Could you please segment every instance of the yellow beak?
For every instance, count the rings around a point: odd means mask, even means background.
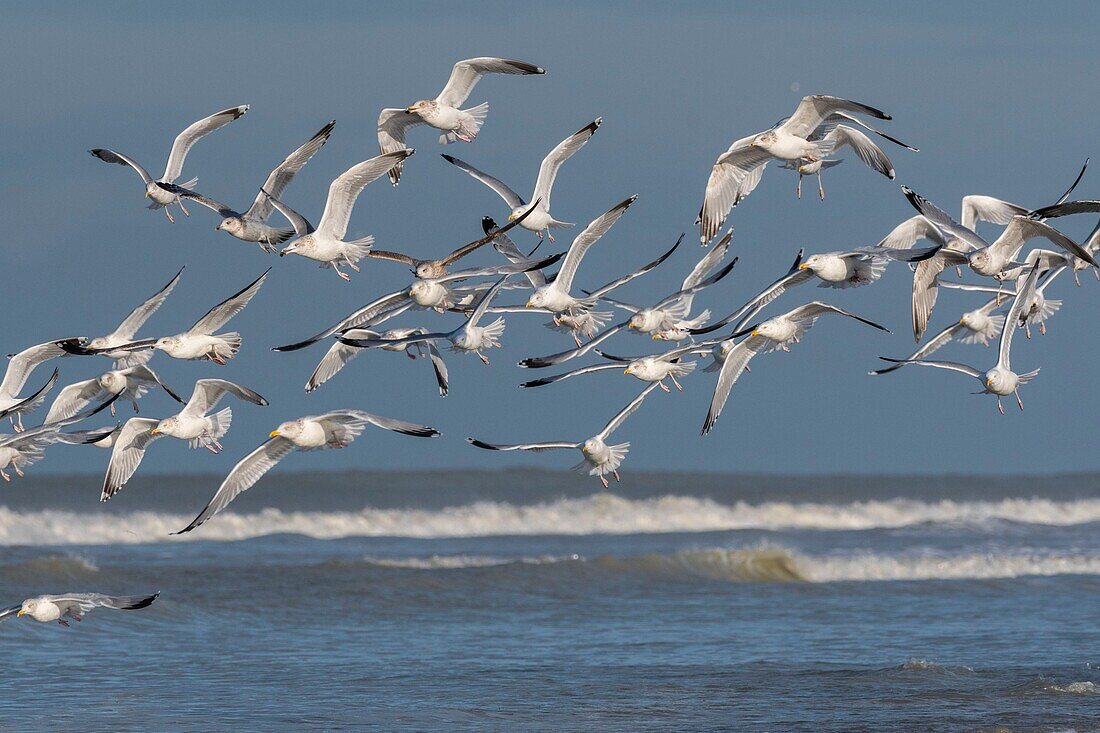
[[[960,325],[965,323],[965,317],[961,317],[959,320]]]
[[[651,335],[651,339],[654,340],[661,340],[661,337],[659,333],[655,333]]]
[[[510,213],[508,216],[508,220],[509,222],[514,221],[516,217],[516,213]]]
[[[759,335],[759,331],[757,330],[753,330],[752,332],[751,330],[750,336],[757,336]]]
[[[991,386],[992,383],[992,379],[988,378],[985,381],[985,383],[987,387]]]
[[[530,299],[526,302],[525,307],[529,308],[534,307],[533,303],[533,299]]]
[[[151,193],[148,191],[146,191],[144,195],[148,198],[151,197]]]
[[[631,373],[631,369],[628,367],[626,368],[625,368],[623,373],[628,375]]]
[[[281,436],[280,435],[280,431],[278,430],[274,430],[269,433],[269,438],[273,438]]]
[[[17,613],[17,617],[20,617],[26,614],[26,611],[22,609],[20,609]]]
[[[155,435],[159,433],[159,427],[154,427],[150,432],[151,435]]]
[[[413,106],[408,106],[405,111],[410,114],[415,112],[417,107]]]
[[[809,269],[809,265],[805,263],[803,263],[799,265],[798,269],[801,270]]]

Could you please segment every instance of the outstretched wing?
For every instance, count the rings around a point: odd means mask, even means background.
[[[911,249],[918,240],[926,239],[938,245],[946,244],[946,239],[940,230],[929,220],[921,215],[916,215],[900,223],[883,238],[876,246],[877,248],[890,249]]]
[[[512,210],[525,204],[523,198],[502,181],[481,171],[473,166],[451,155],[440,154],[445,160],[487,186],[499,195]]]
[[[882,149],[877,146],[865,133],[845,125],[839,125],[824,138],[819,145],[823,155],[831,155],[843,147],[850,147],[867,166],[891,179],[895,179],[895,170],[891,160]]]
[[[497,451],[515,451],[519,450],[536,452],[555,449],[575,449],[579,448],[581,444],[567,441],[557,441],[537,443],[507,444],[494,444],[485,442],[468,436],[466,439],[470,444],[483,449]]]
[[[798,307],[787,313],[787,317],[794,321],[802,322],[805,328],[809,328],[815,320],[823,314],[832,313],[848,317],[885,332],[890,333],[889,329],[881,325],[838,307],[818,301],[814,301]]]
[[[194,123],[181,132],[174,141],[161,182],[172,183],[181,175],[185,159],[192,146],[200,139],[206,135],[226,125],[244,115],[249,110],[249,105],[242,105],[221,111]]]
[[[154,419],[134,417],[128,420],[115,440],[106,474],[104,480],[100,500],[105,502],[120,490],[136,471],[148,446],[160,436],[150,432],[160,422]]]
[[[446,85],[437,97],[437,101],[441,104],[457,108],[465,102],[473,88],[483,75],[493,73],[518,75],[545,74],[545,69],[526,62],[496,57],[478,57],[460,61],[455,64]]]
[[[161,306],[178,282],[185,268],[181,267],[175,276],[160,290],[132,311],[108,338],[129,341],[133,339],[137,331]]]
[[[65,386],[58,394],[42,423],[47,424],[70,417],[78,412],[93,401],[97,400],[104,391],[96,378],[93,378]]]
[[[629,321],[625,321],[608,328],[577,348],[543,357],[530,357],[519,362],[519,366],[525,368],[543,368],[559,364],[585,354],[615,334],[628,327]]]
[[[867,115],[882,120],[891,120],[890,116],[878,109],[861,103],[833,96],[819,95],[810,95],[803,98],[793,114],[782,126],[783,131],[801,138],[806,138],[818,128],[826,118],[835,112],[847,112]]]
[[[728,251],[732,236],[732,229],[730,229],[717,244],[705,255],[699,261],[683,281],[681,291],[690,290],[700,284],[722,261]]]
[[[223,326],[248,305],[251,300],[262,286],[265,279],[270,270],[270,268],[249,285],[212,308],[189,329],[188,333],[210,335]]]
[[[90,149],[89,153],[104,162],[128,166],[137,172],[145,184],[151,183],[152,178],[148,171],[134,160],[125,155],[109,149]]]
[[[378,119],[377,131],[380,153],[387,154],[400,152],[406,150],[405,133],[407,128],[423,123],[423,119],[419,115],[408,113],[405,109],[395,108],[387,108],[382,110]],[[403,168],[403,160],[397,162],[388,172],[392,186],[398,185]]]
[[[800,250],[786,274],[776,280],[738,309],[729,315],[715,323],[698,329],[689,329],[693,335],[701,335],[713,332],[736,320],[735,330],[739,331],[750,321],[767,305],[792,287],[808,281],[814,277],[813,270],[800,268],[805,250]]]
[[[245,216],[265,222],[273,210],[267,196],[279,199],[292,179],[327,142],[334,128],[336,121],[332,120],[322,128],[308,141],[290,154],[274,169],[270,172],[263,186]]]
[[[350,442],[361,433],[364,427],[369,424],[383,429],[416,437],[435,437],[441,434],[434,428],[396,419],[376,415],[364,411],[352,410],[342,410],[326,413],[314,418],[321,423],[327,433],[335,434],[342,443]]]
[[[26,349],[10,357],[5,375],[0,385],[0,395],[14,398],[23,388],[31,372],[40,364],[51,359],[64,356],[68,353],[58,342],[47,342]]]
[[[353,328],[363,328],[385,320],[406,310],[412,305],[407,288],[383,296],[355,311],[319,333],[304,340],[289,345],[272,347],[274,351],[294,351],[310,345],[341,331]]]
[[[529,381],[519,385],[524,388],[531,388],[548,385],[554,383],[576,376],[610,370],[623,370],[622,363],[603,364],[591,365],[560,374]]]
[[[276,198],[268,195],[266,191],[262,189],[259,196],[268,200],[269,205],[277,210],[291,223],[296,237],[301,237],[315,231],[314,227],[300,214]]]
[[[639,408],[647,395],[657,387],[659,383],[655,382],[642,390],[637,396],[617,414],[612,418],[598,435],[601,440],[605,440],[617,429],[622,425],[625,420]]]
[[[268,403],[266,399],[252,390],[229,381],[220,379],[201,379],[196,381],[192,395],[180,414],[189,417],[200,417],[205,415],[215,407],[226,394],[230,394],[244,401],[265,407]]]
[[[1036,283],[1039,276],[1039,267],[1034,265],[1029,272],[1025,280],[1017,285],[1017,292],[1006,316],[1005,324],[1000,338],[998,366],[1004,369],[1011,369],[1011,344],[1014,332],[1018,330],[1017,326],[1021,321],[1021,316],[1024,310],[1031,307],[1035,294]]]
[[[502,236],[508,231],[519,224],[533,212],[533,206],[513,219],[505,226],[491,233],[487,231],[485,236],[461,246],[440,260],[443,265],[447,266],[462,258],[488,243],[496,241],[498,236]]]
[[[539,206],[544,211],[549,211],[551,192],[556,176],[562,164],[586,144],[602,123],[602,117],[599,117],[570,136],[557,145],[544,159],[541,164],[531,199],[540,201]]]
[[[621,202],[590,223],[573,241],[554,281],[555,286],[568,293],[574,277],[581,261],[588,249],[600,239],[619,219],[634,202],[638,196],[634,195]]]
[[[276,436],[266,441],[236,464],[221,484],[213,497],[195,519],[186,528],[171,534],[182,534],[190,531],[204,523],[227,506],[241,493],[251,487],[283,458],[295,449],[294,444],[285,438]]]
[[[709,176],[698,220],[700,227],[700,242],[704,246],[717,235],[730,211],[758,185],[767,163],[773,157],[762,148],[751,146],[752,136],[737,141],[716,161]]]
[[[769,345],[770,339],[764,336],[756,335],[747,338],[738,343],[728,352],[722,365],[709,408],[703,424],[701,433],[705,435],[709,433],[720,416],[732,387],[746,369],[750,360]]]
[[[50,601],[60,605],[78,605],[82,614],[99,607],[120,610],[138,610],[150,606],[160,595],[159,591],[151,595],[145,596],[112,596],[96,593],[69,593],[45,597]]]
[[[1038,236],[1046,239],[1067,252],[1085,261],[1094,266],[1098,266],[1097,262],[1089,251],[1050,226],[1042,222],[1022,216],[1014,216],[1000,237],[991,245],[991,249],[995,249],[1010,256],[1017,251],[1028,241]]]
[[[984,221],[999,225],[1007,225],[1015,215],[1026,215],[1029,211],[1024,207],[986,195],[967,195],[962,198],[961,225],[976,231],[977,221]]]
[[[318,231],[332,238],[341,239],[345,236],[352,209],[358,196],[365,186],[378,178],[414,153],[412,149],[403,150],[384,154],[362,162],[354,166],[339,176],[330,184],[327,202],[321,218],[317,226]]]
[[[902,190],[907,199],[917,211],[944,232],[953,236],[963,241],[973,249],[982,249],[988,246],[987,242],[971,229],[960,224],[944,211],[906,186],[902,186]]]

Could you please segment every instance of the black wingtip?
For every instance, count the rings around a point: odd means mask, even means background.
[[[144,598],[132,605],[124,607],[124,610],[136,610],[148,607],[154,602],[156,601],[160,594],[160,590],[153,594]]]
[[[467,442],[476,447],[488,450],[497,450],[495,447],[489,444],[472,437],[467,437],[466,440]]]

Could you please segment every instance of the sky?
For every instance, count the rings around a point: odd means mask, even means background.
[[[141,472],[224,473],[283,419],[349,407],[437,426],[445,435],[429,442],[372,429],[349,450],[294,456],[285,469],[570,467],[575,454],[488,454],[465,444],[468,434],[490,441],[579,440],[595,433],[644,386],[632,378],[607,372],[531,391],[517,385],[537,375],[515,367],[519,359],[566,349],[568,337],[545,329],[539,315],[513,315],[488,369],[472,356],[448,353],[452,394],[441,400],[428,366],[391,353],[365,354],[312,395],[302,387],[327,345],[285,354],[269,347],[298,340],[411,279],[403,265],[369,260],[348,284],[300,257],[277,258],[214,230],[216,215],[198,206],[171,225],[160,212],[146,211],[138,177],[87,155],[93,146],[120,149],[158,172],[179,129],[228,105],[251,104],[249,114],[196,144],[182,177],[199,176],[198,190],[234,206],[246,206],[271,168],[330,119],[338,120],[331,141],[294,180],[283,199],[310,219],[319,219],[330,180],[376,152],[377,111],[436,96],[457,59],[485,55],[519,58],[547,68],[546,76],[483,78],[468,103],[490,102],[489,118],[475,143],[444,146],[423,126],[408,134],[414,155],[397,189],[380,180],[362,192],[350,221],[349,236],[375,235],[377,246],[431,258],[479,236],[483,214],[505,220],[508,208],[493,193],[439,158],[453,154],[529,193],[542,157],[554,144],[599,115],[605,123],[589,144],[563,167],[553,192],[553,214],[582,226],[632,193],[639,200],[583,261],[576,283],[592,287],[651,259],[687,231],[685,243],[669,261],[619,294],[640,302],[672,292],[701,255],[694,222],[710,167],[732,140],[765,129],[813,92],[855,99],[890,112],[889,132],[921,150],[888,149],[899,175],[891,182],[850,159],[826,175],[827,200],[795,199],[793,174],[770,167],[756,191],[730,215],[737,268],[695,302],[722,316],[784,270],[800,246],[814,252],[872,244],[913,212],[899,190],[905,183],[951,212],[965,193],[984,193],[1033,207],[1052,202],[1096,148],[1100,69],[1089,5],[1066,2],[1037,13],[1024,4],[880,4],[432,3],[95,4],[9,6],[0,38],[0,211],[6,226],[0,249],[5,309],[0,344],[7,354],[51,338],[103,335],[186,264],[181,283],[140,335],[159,336],[183,331],[210,307],[272,267],[266,286],[231,326],[245,337],[243,350],[227,367],[157,357],[151,365],[179,392],[204,376],[231,379],[265,394],[271,406],[237,405],[221,457],[166,439],[151,449]],[[1100,285],[1088,274],[1079,290],[1065,277],[1049,295],[1067,300],[1046,336],[1017,340],[1013,364],[1043,373],[1022,392],[1027,410],[1004,416],[961,375],[910,367],[888,377],[869,377],[879,355],[903,357],[911,351],[909,271],[896,265],[874,286],[852,290],[797,289],[776,306],[785,309],[819,298],[884,323],[892,336],[847,320],[824,318],[793,352],[760,358],[735,388],[714,433],[699,437],[714,376],[691,375],[682,394],[655,393],[614,437],[632,444],[624,470],[798,473],[1034,473],[1100,470],[1100,455],[1090,449],[1100,398],[1092,386]],[[108,455],[91,448],[59,447],[32,470],[43,473],[101,472]],[[932,318],[931,334],[983,300],[972,293],[944,292]],[[57,364],[64,384],[96,375],[108,360],[72,357],[32,374],[34,386]],[[954,345],[940,354],[987,369],[995,360],[994,350]],[[631,355],[655,351],[651,340],[624,334],[607,350]],[[450,330],[461,318],[417,312],[399,322]],[[142,401],[142,415],[165,417],[176,410],[162,394]],[[1056,224],[1081,239],[1095,222],[1080,216]],[[1090,170],[1077,194],[1100,197],[1100,171]],[[499,256],[488,248],[466,262],[491,265]],[[573,235],[565,231],[544,253],[565,248]]]

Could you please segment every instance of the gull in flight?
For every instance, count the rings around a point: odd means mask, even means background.
[[[41,459],[49,446],[60,443],[73,445],[95,443],[107,437],[114,429],[61,433],[62,428],[93,416],[113,403],[117,395],[92,409],[64,418],[9,435],[0,435],[0,479],[10,482],[10,476],[3,470],[10,466],[20,478],[24,476],[23,469]]]
[[[337,374],[353,359],[364,350],[338,341],[333,344],[312,373],[305,387],[306,392],[312,392]],[[444,360],[433,342],[429,341],[380,346],[385,351],[405,353],[410,359],[428,357],[431,361],[440,395],[445,397],[449,390],[448,371]],[[395,341],[409,337],[429,334],[426,328],[398,328],[381,332],[360,328],[351,328],[341,334],[344,338],[353,339]]]
[[[350,281],[350,276],[338,268],[342,263],[358,273],[360,269],[355,263],[367,256],[374,241],[373,235],[354,240],[344,240],[354,203],[365,186],[378,178],[414,152],[411,148],[375,157],[357,164],[336,178],[330,185],[324,212],[316,228],[301,216],[275,198],[270,198],[270,203],[292,223],[296,237],[283,248],[279,255],[296,254],[318,262],[322,268],[332,268],[343,281]],[[262,189],[261,195],[271,193]]]
[[[579,375],[616,370],[622,370],[624,374],[633,376],[641,381],[655,383],[667,394],[670,390],[663,380],[668,378],[678,390],[682,391],[683,387],[676,378],[685,376],[695,369],[697,363],[692,361],[686,362],[680,360],[689,353],[709,353],[709,349],[704,349],[699,343],[684,347],[679,347],[660,354],[634,357],[613,356],[596,348],[596,353],[608,361],[606,363],[591,365],[553,376],[529,381],[521,384],[524,389],[548,385]]]
[[[525,368],[543,368],[559,364],[585,354],[615,334],[627,329],[649,334],[655,339],[678,341],[688,337],[691,328],[698,327],[710,317],[710,310],[705,310],[692,320],[688,318],[695,294],[724,278],[733,268],[739,259],[735,258],[728,264],[714,272],[727,251],[732,235],[731,229],[715,247],[702,258],[685,280],[680,290],[645,308],[604,297],[606,302],[633,313],[628,319],[606,329],[587,342],[573,349],[544,357],[530,357],[519,362],[519,366]]]
[[[903,361],[877,370],[868,371],[870,375],[886,374],[901,368],[909,361],[923,359],[957,338],[960,343],[969,344],[977,343],[986,346],[999,336],[1004,326],[1005,314],[995,315],[995,311],[1007,301],[1002,295],[991,299],[978,308],[964,313],[958,321],[948,326],[935,335]]]
[[[1100,201],[1092,200],[1086,200],[1067,202],[1063,200],[1053,205],[1042,208],[1031,213],[1032,218],[1053,218],[1081,213],[1091,213],[1100,212]],[[1086,239],[1082,246],[1093,255],[1100,250],[1100,223],[1098,223]],[[1080,285],[1078,275],[1079,271],[1091,266],[1088,262],[1076,257],[1069,258],[1073,268],[1075,281]],[[1094,269],[1094,273],[1100,281],[1100,269]],[[1068,193],[1064,198],[1068,198]]]
[[[207,360],[223,366],[235,356],[241,345],[240,333],[234,332],[219,334],[214,333],[244,309],[259,290],[269,272],[270,268],[249,285],[215,306],[186,331],[173,336],[135,341],[111,347],[111,351],[140,351],[153,349],[162,351],[172,358],[184,360]],[[85,355],[102,353],[101,350],[62,342],[62,347],[70,353]]]
[[[138,610],[150,606],[159,596],[159,591],[149,596],[112,596],[96,593],[65,593],[57,595],[42,595],[24,600],[21,604],[0,610],[0,621],[12,615],[19,617],[27,616],[36,621],[43,623],[57,621],[60,626],[69,627],[69,620],[80,622],[85,614],[96,608],[106,608],[120,610]]]
[[[194,123],[181,132],[174,141],[167,162],[164,174],[160,179],[154,180],[149,172],[134,160],[125,155],[109,149],[96,148],[88,151],[95,157],[103,161],[131,167],[140,175],[145,185],[145,196],[151,199],[150,209],[163,208],[169,221],[174,221],[168,207],[174,203],[178,204],[185,215],[189,215],[181,200],[182,194],[189,193],[199,180],[195,177],[181,185],[174,184],[181,174],[186,156],[192,147],[199,139],[241,117],[249,110],[249,105],[241,105],[221,111]]]
[[[396,339],[386,339],[374,338],[362,339],[350,337],[346,332],[338,337],[339,342],[353,347],[366,348],[386,348],[395,349],[419,343],[430,343],[437,340],[450,342],[452,350],[467,353],[474,353],[485,365],[489,365],[489,359],[481,351],[500,347],[499,339],[505,329],[505,323],[502,317],[485,326],[479,326],[478,322],[484,316],[489,304],[509,276],[505,276],[483,293],[465,323],[450,332],[420,333]]]
[[[896,174],[888,156],[861,131],[845,123],[851,123],[911,150],[916,150],[867,125],[849,113],[861,114],[884,120],[891,120],[890,116],[875,108],[856,102],[836,97],[817,95],[803,97],[792,116],[769,130],[737,140],[716,162],[709,177],[698,221],[700,225],[700,241],[704,246],[716,236],[730,210],[757,186],[768,162],[774,159],[785,161],[813,163],[823,161],[843,147],[850,146],[862,162],[892,180]]]
[[[357,438],[368,424],[387,430],[417,437],[430,438],[441,434],[433,428],[355,410],[339,410],[316,416],[309,416],[282,423],[269,434],[269,439],[236,464],[202,512],[186,527],[175,534],[189,532],[207,521],[227,506],[242,492],[253,486],[284,457],[295,450],[307,451],[345,448]]]
[[[544,230],[549,241],[555,241],[549,229],[570,227],[574,224],[555,220],[550,213],[550,201],[552,188],[561,165],[585,145],[602,124],[602,118],[597,118],[558,144],[542,161],[531,198],[536,203],[529,205],[513,190],[501,181],[450,155],[442,154],[443,158],[487,186],[500,196],[510,208],[509,222],[527,214],[522,226],[542,238]]]
[[[76,343],[76,339],[48,342],[31,347],[9,357],[8,366],[0,386],[0,417],[7,416],[16,432],[23,432],[22,416],[35,410],[44,401],[46,393],[55,385],[58,375],[56,369],[46,384],[28,397],[19,397],[18,393],[23,389],[32,371],[40,364],[48,360],[67,355],[66,348]]]
[[[1049,299],[1045,297],[1045,289],[1063,272],[1069,268],[1069,264],[1061,264],[1047,271],[1040,277],[1030,302],[1026,303],[1020,315],[1020,321],[1016,326],[1024,328],[1027,338],[1031,338],[1030,325],[1038,325],[1041,334],[1046,335],[1046,321],[1054,315],[1062,306],[1062,300]],[[1000,302],[1005,300],[1006,296],[1000,288],[990,286],[944,281],[939,284],[945,288],[976,292],[993,293],[997,295],[994,300]],[[1063,262],[1065,261],[1059,253],[1048,251],[1044,252]],[[1032,254],[1045,251],[1035,250]],[[1045,261],[1040,267],[1046,267]],[[1021,284],[1017,281],[1017,287]]]
[[[735,332],[718,347],[724,353],[717,383],[702,429],[703,436],[710,432],[721,413],[731,390],[754,356],[776,350],[789,351],[791,343],[799,343],[806,331],[813,327],[819,317],[830,313],[848,317],[889,334],[890,330],[874,322],[837,307],[819,301],[815,301],[798,307],[749,328],[747,337],[738,342],[734,341],[746,332]]]
[[[314,135],[311,139],[291,153],[270,173],[247,212],[241,213],[213,199],[191,191],[183,192],[181,196],[207,207],[223,218],[216,227],[216,231],[223,231],[242,241],[256,243],[266,252],[276,253],[276,244],[281,244],[295,234],[294,230],[276,228],[267,223],[273,209],[271,198],[279,198],[294,177],[327,142],[335,126],[335,120],[332,120]]]
[[[114,440],[109,464],[105,476],[100,500],[106,502],[128,482],[139,466],[149,445],[164,435],[188,441],[191,449],[201,446],[216,454],[223,450],[219,439],[229,430],[232,420],[232,409],[227,407],[212,415],[208,415],[227,393],[254,405],[267,406],[267,400],[254,391],[231,382],[218,379],[202,379],[197,381],[190,399],[178,414],[161,420],[145,418],[130,418]]]
[[[792,170],[798,172],[798,182],[796,188],[796,198],[801,199],[802,185],[803,178],[807,176],[817,176],[818,190],[820,200],[824,201],[825,197],[821,176],[821,172],[840,164],[844,161],[836,158],[836,160],[820,160],[811,162],[797,161],[786,161],[781,167],[788,170]]]
[[[48,412],[44,422],[49,423],[72,416],[90,404],[106,397],[117,396],[132,403],[135,414],[139,412],[137,401],[155,386],[159,386],[171,397],[182,404],[183,400],[154,373],[147,365],[140,365],[106,372],[97,377],[68,385],[59,392]],[[115,406],[111,404],[111,414],[115,415]]]
[[[129,351],[112,351],[113,347],[133,343],[137,331],[161,306],[178,282],[184,268],[182,268],[164,287],[133,310],[112,333],[89,340],[82,346],[99,354],[115,360],[114,369],[121,370],[147,363],[154,353],[148,350],[135,352]]]
[[[583,460],[572,468],[577,471],[586,471],[590,475],[597,476],[605,489],[610,485],[605,474],[612,474],[617,481],[621,480],[618,469],[628,452],[630,446],[629,442],[609,446],[607,441],[615,430],[621,426],[629,416],[639,408],[647,395],[657,387],[657,382],[648,386],[624,408],[597,434],[583,441],[556,441],[536,443],[508,444],[491,444],[468,436],[467,441],[476,447],[488,450],[501,451],[540,451],[556,449],[577,449],[582,452]]]
[[[466,290],[448,287],[453,283],[476,277],[498,277],[546,267],[557,261],[563,255],[557,254],[539,261],[515,265],[477,268],[450,273],[439,278],[418,279],[405,288],[384,295],[358,309],[317,334],[296,343],[273,347],[273,351],[292,351],[304,348],[338,333],[355,328],[370,328],[412,308],[433,309],[440,313],[453,309],[466,310],[484,289],[481,284]]]
[[[448,274],[448,267],[488,243],[494,241],[495,236],[520,224],[531,212],[527,211],[494,234],[487,231],[485,236],[459,247],[441,259],[427,260],[422,260],[397,252],[372,249],[367,253],[367,257],[399,262],[408,265],[415,276],[420,279],[440,278]]]
[[[1023,285],[1019,286],[1005,320],[1006,325],[1001,332],[998,359],[997,363],[991,368],[984,372],[967,365],[955,362],[919,359],[899,360],[880,357],[882,360],[896,364],[911,364],[938,368],[959,372],[978,380],[983,386],[983,390],[977,394],[996,394],[998,411],[1004,416],[1005,412],[1001,398],[1010,395],[1015,395],[1018,407],[1023,411],[1023,403],[1018,392],[1019,386],[1027,383],[1038,375],[1039,369],[1021,375],[1012,370],[1010,357],[1012,338],[1017,329],[1008,325],[1019,323],[1034,296],[1034,292],[1039,273],[1039,266],[1032,267]]]
[[[380,152],[384,154],[406,149],[405,138],[407,128],[421,124],[426,124],[440,131],[439,144],[447,144],[459,139],[469,143],[477,136],[488,112],[488,102],[466,110],[459,109],[483,75],[493,73],[518,75],[545,74],[544,69],[522,61],[491,57],[479,57],[460,61],[454,65],[446,86],[435,99],[419,101],[405,108],[385,108],[379,115],[377,129]],[[398,184],[403,167],[400,163],[388,173],[394,187]]]

